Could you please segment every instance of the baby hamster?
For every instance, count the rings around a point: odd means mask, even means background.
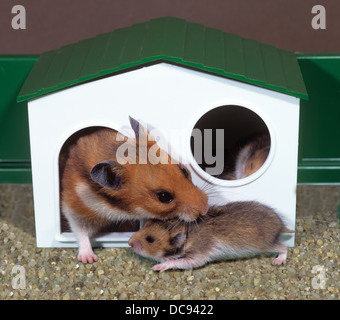
[[[287,246],[281,243],[279,238],[281,233],[293,233],[294,231],[288,229],[274,210],[260,203],[259,202],[232,202],[223,206],[214,206],[210,207],[207,214],[190,223],[183,223],[177,219],[173,219],[164,221],[153,219],[146,222],[143,227],[130,238],[129,244],[137,254],[154,259],[160,263],[153,267],[153,271],[163,271],[169,269],[187,269],[199,267],[211,261],[221,258],[234,258],[252,255],[264,252],[279,252],[278,257],[273,260],[273,264],[278,265],[285,264],[287,256]]]
[[[190,221],[207,212],[208,207],[206,194],[192,183],[190,171],[183,165],[174,163],[168,154],[164,152],[168,159],[167,163],[157,163],[157,159],[149,159],[153,156],[150,150],[151,146],[155,151],[156,142],[151,139],[140,139],[141,134],[149,133],[139,122],[130,117],[131,126],[135,133],[136,140],[125,137],[114,130],[106,128],[101,128],[81,137],[69,147],[67,154],[61,156],[64,162],[61,179],[61,209],[76,236],[79,248],[78,259],[84,263],[91,263],[99,259],[93,252],[90,240],[101,228],[111,222],[122,220],[149,218],[167,219],[177,217],[183,220]],[[127,149],[133,150],[134,163],[128,161],[121,165],[117,158],[117,150],[123,143],[127,143]],[[148,156],[140,162],[141,156]]]
[[[249,176],[257,171],[264,163],[269,153],[270,147],[270,137],[268,133],[264,133],[252,138],[242,147],[237,156],[235,164],[235,169],[234,174],[236,180],[244,178]]]

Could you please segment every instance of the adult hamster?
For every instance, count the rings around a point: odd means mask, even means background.
[[[286,263],[287,253],[287,246],[280,242],[280,233],[290,233],[295,232],[288,229],[275,211],[269,207],[254,201],[235,202],[220,206],[214,206],[210,207],[207,214],[199,218],[194,222],[184,223],[176,219],[162,221],[153,219],[146,222],[143,227],[130,238],[129,244],[137,254],[154,259],[160,263],[153,267],[153,271],[163,271],[169,269],[187,269],[199,267],[211,261],[221,258],[236,258],[266,252],[279,252],[278,257],[273,260],[273,264],[280,265]]]
[[[168,154],[159,149],[155,141],[150,139],[148,131],[137,121],[130,117],[131,126],[135,133],[136,140],[127,138],[113,129],[101,128],[87,135],[82,136],[68,148],[68,152],[61,157],[65,163],[63,164],[61,182],[61,209],[76,236],[79,248],[78,259],[84,263],[91,263],[99,259],[93,252],[90,240],[101,228],[111,222],[123,220],[149,218],[167,219],[175,217],[188,221],[193,220],[207,212],[207,195],[192,183],[190,171],[183,165],[174,163]],[[125,164],[116,157],[123,147],[132,154]],[[162,151],[168,162],[157,163],[157,157]]]

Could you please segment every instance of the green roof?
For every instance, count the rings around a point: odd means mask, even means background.
[[[119,72],[126,71],[148,64],[156,63],[163,61],[242,81],[297,97],[307,99],[307,93],[297,60],[294,52],[284,50],[233,34],[225,33],[219,30],[206,27],[200,24],[191,23],[181,19],[169,17],[164,17],[137,24],[62,47],[62,48],[44,53],[40,57],[27,78],[18,96],[18,101],[30,99],[58,90]]]

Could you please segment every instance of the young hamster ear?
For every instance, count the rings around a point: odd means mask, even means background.
[[[107,188],[114,189],[120,187],[121,183],[121,175],[119,174],[117,169],[123,168],[122,167],[122,165],[115,161],[108,160],[99,163],[94,166],[91,171],[91,176],[92,180]]]
[[[181,232],[177,234],[173,237],[169,239],[169,244],[172,246],[180,247],[181,246],[185,243],[186,237],[184,233]]]

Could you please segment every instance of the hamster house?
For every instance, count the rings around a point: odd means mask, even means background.
[[[137,24],[73,44],[42,54],[24,83],[19,96],[19,101],[28,100],[29,122],[37,246],[42,247],[76,247],[76,241],[72,233],[63,227],[60,209],[60,159],[61,151],[69,141],[88,128],[107,127],[125,133],[129,125],[128,115],[147,124],[149,128],[156,128],[162,137],[160,147],[165,140],[171,147],[171,155],[178,158],[191,170],[194,183],[199,186],[209,186],[209,204],[221,204],[238,200],[257,200],[276,209],[282,216],[290,228],[294,229],[295,219],[299,119],[299,100],[307,98],[304,82],[294,53],[268,45],[176,18],[166,17]],[[224,142],[224,153],[228,153],[241,140],[262,131],[270,136],[270,147],[268,155],[260,169],[246,178],[235,180],[222,179],[211,173],[211,160],[206,167],[200,163],[202,156],[194,148],[204,143],[205,137],[194,136],[195,129],[206,130],[223,129],[221,138]],[[95,239],[99,246],[127,246],[127,241],[134,229],[112,231]],[[214,159],[218,151],[216,144],[212,144],[210,158]],[[286,240],[287,245],[294,245],[294,236]]]

